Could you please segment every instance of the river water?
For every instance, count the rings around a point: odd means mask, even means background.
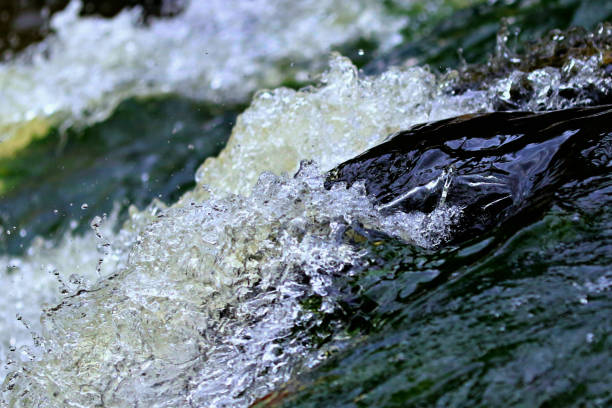
[[[608,406],[611,402],[611,238],[612,44],[611,8],[606,1],[343,1],[220,1],[172,3],[133,9],[102,18],[73,0],[61,11],[56,4],[40,12],[44,39],[6,55],[0,66],[0,330],[1,405],[10,407],[105,406],[111,407],[382,406]]]

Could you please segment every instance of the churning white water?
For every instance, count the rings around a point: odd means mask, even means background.
[[[421,122],[492,109],[494,101],[510,98],[512,88],[527,81],[535,92],[522,108],[535,109],[562,107],[567,102],[554,91],[564,84],[571,87],[608,86],[595,70],[601,56],[569,61],[562,69],[548,67],[527,73],[516,71],[492,82],[488,89],[467,91],[459,95],[448,92],[448,82],[425,67],[393,68],[375,77],[362,77],[349,59],[334,54],[316,86],[297,91],[284,88],[260,91],[238,121],[225,150],[216,158],[209,158],[196,173],[197,187],[170,208],[157,202],[141,213],[136,209],[118,234],[111,232],[112,221],[94,220],[92,232],[82,237],[67,236],[55,248],[40,240],[21,258],[0,258],[0,284],[5,294],[0,299],[0,378],[5,377],[1,401],[8,406],[144,406],[148,407],[193,406],[222,407],[245,406],[291,377],[301,366],[315,364],[319,358],[307,339],[291,330],[316,318],[300,305],[309,295],[323,296],[322,313],[334,311],[334,278],[347,273],[366,254],[344,237],[357,224],[427,248],[444,241],[461,213],[459,208],[440,207],[431,214],[401,212],[384,216],[372,205],[359,183],[347,190],[342,184],[326,191],[322,173],[385,139],[388,135]],[[0,128],[14,129],[39,118],[64,123],[100,120],[120,101],[129,96],[174,93],[211,101],[238,102],[259,88],[315,73],[330,47],[361,37],[372,37],[388,47],[396,42],[401,19],[387,16],[378,3],[334,0],[299,2],[299,13],[290,1],[227,1],[192,2],[183,15],[142,26],[137,23],[137,12],[127,11],[110,20],[78,17],[78,2],[53,19],[57,34],[12,62],[0,65]],[[311,158],[320,167],[302,162]]]
[[[100,120],[107,115],[118,102],[130,96],[174,93],[219,103],[243,102],[255,90],[268,86],[274,86],[290,78],[304,81],[323,60],[330,47],[361,38],[380,42],[383,48],[388,48],[402,39],[398,34],[404,19],[387,15],[380,3],[358,0],[291,1],[285,0],[268,1],[209,0],[189,2],[185,11],[175,18],[154,20],[147,26],[141,25],[139,9],[124,11],[112,19],[79,16],[81,2],[73,1],[65,10],[52,17],[51,26],[56,33],[14,60],[0,65],[0,124],[21,123],[39,117],[51,117],[71,122]]]
[[[300,303],[306,296],[317,295],[324,297],[322,312],[333,312],[333,278],[347,272],[364,253],[342,237],[355,225],[378,230],[405,240],[428,246],[446,238],[461,209],[441,208],[431,215],[419,213],[382,216],[369,201],[362,186],[323,188],[324,179],[316,166],[304,163],[296,178],[279,177],[267,172],[262,175],[249,196],[229,195],[174,208],[150,210],[135,217],[147,218],[146,222],[126,226],[124,235],[116,248],[115,262],[104,271],[104,278],[92,285],[67,284],[67,291],[59,303],[47,306],[42,315],[42,335],[35,334],[34,346],[8,352],[10,365],[17,369],[6,378],[7,403],[17,406],[97,405],[130,406],[184,406],[190,402],[198,406],[233,406],[247,404],[289,378],[296,368],[316,357],[308,345],[308,339],[291,333],[291,328],[315,318],[302,309]],[[66,247],[60,246],[56,255],[65,255]]]

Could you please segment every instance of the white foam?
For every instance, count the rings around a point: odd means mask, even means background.
[[[63,298],[59,306],[47,309],[42,318],[42,335],[37,337],[38,348],[31,348],[34,361],[13,364],[19,368],[7,377],[4,392],[5,403],[20,407],[19,397],[26,390],[34,406],[53,407],[67,402],[88,406],[100,403],[116,406],[146,405],[151,407],[195,405],[208,407],[245,406],[287,379],[301,363],[313,357],[306,338],[290,331],[295,325],[313,318],[299,304],[307,296],[317,294],[324,298],[322,312],[334,310],[333,280],[364,254],[341,237],[354,223],[390,233],[404,239],[428,243],[428,234],[444,238],[452,218],[430,218],[426,223],[422,214],[382,216],[364,195],[366,190],[358,183],[348,190],[343,184],[326,191],[318,168],[305,164],[296,178],[279,177],[264,172],[250,196],[231,195],[147,214],[145,222],[130,228],[132,246],[119,246],[111,273],[85,291],[75,291]],[[60,249],[56,256],[75,256]],[[12,359],[18,362],[18,352],[9,353]],[[38,299],[22,299],[34,303]]]
[[[129,231],[125,230],[116,237],[111,230],[116,217],[116,213],[108,220],[104,221],[98,230],[99,239],[93,231],[83,236],[73,236],[69,233],[65,235],[60,243],[56,245],[37,237],[24,256],[20,257],[0,256],[0,284],[3,294],[0,298],[0,382],[8,370],[6,355],[13,349],[21,356],[27,356],[26,348],[34,346],[32,333],[41,333],[40,318],[42,308],[55,306],[60,301],[63,290],[75,291],[89,286],[101,276],[106,276],[125,262],[124,246],[129,244]],[[114,237],[115,249],[107,249],[104,245],[109,237]],[[105,259],[97,272],[96,266],[100,259]]]
[[[399,41],[398,31],[405,19],[387,15],[382,4],[363,0],[257,0],[251,1],[229,0],[191,1],[183,13],[173,18],[153,20],[148,26],[141,25],[139,9],[124,11],[112,19],[79,16],[80,2],[73,0],[66,9],[53,17],[51,24],[56,33],[16,59],[0,65],[0,124],[19,123],[38,117],[56,116],[56,120],[73,122],[98,120],[106,116],[118,102],[130,96],[172,93],[215,102],[243,102],[257,88],[277,85],[284,80],[297,76],[303,80],[321,60],[331,47],[361,38],[379,41],[384,49]]]
[[[254,98],[249,108],[239,117],[225,148],[218,157],[208,158],[196,173],[196,181],[201,185],[206,185],[218,191],[246,194],[262,171],[270,171],[278,174],[295,172],[301,159],[314,159],[323,170],[327,170],[381,142],[392,133],[407,129],[414,124],[441,119],[467,113],[492,110],[487,92],[468,92],[461,96],[451,96],[442,92],[440,80],[425,67],[392,68],[379,76],[359,77],[356,67],[345,57],[334,55],[330,61],[330,69],[323,74],[319,86],[296,91],[285,88],[259,92]],[[204,190],[198,189],[194,195],[203,194]]]

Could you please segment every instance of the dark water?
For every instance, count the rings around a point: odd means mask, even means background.
[[[548,207],[560,185],[571,180],[578,180],[610,172],[610,130],[612,126],[612,105],[599,107],[579,108],[536,114],[524,112],[498,112],[454,118],[434,123],[415,126],[334,169],[330,182],[344,182],[350,185],[359,180],[363,180],[369,196],[375,199],[383,211],[419,211],[429,213],[441,205],[462,207],[463,211],[462,219],[453,235],[455,240],[469,239],[503,222],[524,217],[529,213]]]
[[[177,96],[165,96],[161,98],[131,99],[123,102],[107,120],[86,128],[74,128],[62,133],[55,129],[12,157],[0,159],[0,173],[7,188],[0,201],[0,222],[5,230],[15,229],[11,235],[1,234],[0,247],[4,252],[19,253],[24,251],[34,236],[60,237],[69,229],[81,231],[89,228],[89,222],[95,215],[110,214],[116,202],[122,207],[119,221],[125,218],[127,207],[131,204],[141,208],[149,204],[154,197],[166,202],[172,202],[194,186],[194,172],[205,158],[218,154],[227,141],[239,107],[225,107],[193,102]],[[26,232],[25,236],[18,234],[22,229]],[[81,208],[85,202],[88,208]]]
[[[413,23],[403,31],[405,41],[389,53],[378,58],[365,67],[365,71],[369,73],[380,72],[390,65],[398,65],[409,59],[415,64],[430,64],[433,68],[443,71],[449,67],[456,67],[463,63],[484,63],[494,52],[497,34],[503,24],[507,24],[509,28],[510,46],[521,52],[530,43],[536,43],[552,29],[564,29],[575,26],[591,29],[603,21],[610,21],[612,17],[612,2],[605,0],[536,0],[516,0],[512,1],[496,1],[484,2],[452,12],[438,24],[432,25],[430,20],[415,31]],[[407,14],[417,20],[422,13],[418,8],[410,9],[390,1],[397,12]]]
[[[359,293],[367,297],[356,316],[364,321],[355,323],[355,344],[300,380],[297,393],[278,406],[314,407],[322,405],[340,407],[474,406],[609,406],[612,401],[610,359],[612,321],[611,316],[610,284],[611,220],[609,212],[611,181],[608,175],[586,183],[580,193],[560,191],[571,199],[564,210],[554,208],[541,219],[516,231],[507,239],[500,239],[501,231],[469,246],[450,251],[443,257],[386,244],[377,253],[385,263],[367,271],[355,285]],[[365,338],[359,336],[359,327],[372,326]]]
[[[527,114],[491,114],[469,119],[452,120],[413,129],[343,165],[331,175],[336,179],[365,178],[367,189],[383,203],[396,194],[413,188],[453,163],[458,168],[446,200],[447,205],[459,204],[473,210],[497,196],[499,185],[466,190],[467,173],[503,175],[516,200],[497,207],[495,214],[468,212],[461,228],[471,228],[470,235],[437,251],[428,251],[365,232],[370,259],[357,270],[356,277],[338,282],[340,311],[323,317],[318,326],[305,328],[332,358],[261,401],[255,406],[319,407],[500,406],[609,406],[612,402],[610,355],[612,348],[612,213],[612,113],[610,106],[537,115]],[[424,209],[421,201],[404,200],[398,206]],[[305,306],[317,311],[317,299],[309,299]],[[475,132],[471,138],[463,138],[467,129]],[[429,172],[421,165],[429,160]],[[439,198],[440,190],[429,192]]]

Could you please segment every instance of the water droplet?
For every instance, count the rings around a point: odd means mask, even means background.
[[[19,233],[20,237],[24,238],[25,237],[27,236],[27,231],[24,229],[20,229]]]
[[[56,209],[54,209],[53,212],[54,214],[58,214],[58,210]]]
[[[188,147],[189,150],[194,150],[195,148],[196,147],[192,144],[189,144]]]
[[[91,227],[95,229],[95,228],[99,227],[102,220],[103,219],[99,216],[95,216],[92,220],[90,224]]]
[[[587,333],[586,338],[587,343],[592,343],[594,339],[594,334],[592,333]]]
[[[83,203],[80,208],[83,210],[87,209],[88,208],[88,204],[87,203]]]
[[[359,49],[358,51],[358,55],[361,56],[363,56],[365,53],[363,49]]]

